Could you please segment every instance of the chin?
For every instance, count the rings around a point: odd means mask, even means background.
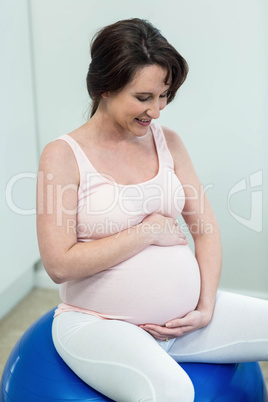
[[[136,124],[134,128],[132,125],[131,133],[137,137],[143,137],[148,134],[148,133],[150,130],[150,125],[145,127],[137,127],[137,126]]]

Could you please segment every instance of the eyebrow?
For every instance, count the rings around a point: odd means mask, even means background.
[[[136,94],[141,95],[153,95],[153,93],[151,92],[136,92]],[[164,93],[168,92],[169,89],[167,89],[167,90],[162,93]]]

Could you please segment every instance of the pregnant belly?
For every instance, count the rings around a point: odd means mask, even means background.
[[[170,319],[183,316],[190,311],[194,310],[197,304],[200,292],[200,277],[198,264],[192,252],[188,246],[173,246],[167,247],[149,246],[141,252],[116,266],[85,279],[66,283],[60,294],[64,302],[81,308],[85,308],[113,318],[127,321],[134,324],[151,323],[162,325]]]

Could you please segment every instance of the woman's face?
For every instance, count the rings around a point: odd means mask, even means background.
[[[146,134],[152,120],[157,119],[160,115],[160,111],[167,105],[167,94],[169,86],[164,83],[167,71],[159,65],[150,65],[142,68],[138,70],[133,80],[128,84],[119,92],[109,92],[103,95],[103,99],[106,103],[106,110],[108,114],[109,121],[113,124],[115,128],[121,132],[130,132],[137,136],[142,136]]]

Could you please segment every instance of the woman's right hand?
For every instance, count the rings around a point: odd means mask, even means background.
[[[168,217],[158,213],[153,213],[145,218],[141,223],[141,228],[144,233],[151,237],[151,244],[154,245],[161,246],[184,245],[188,244],[186,237],[180,228],[177,221],[174,218]]]

